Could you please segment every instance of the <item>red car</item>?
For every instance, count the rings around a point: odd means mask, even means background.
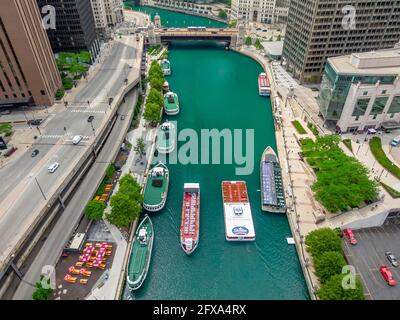
[[[350,244],[355,245],[357,244],[357,239],[355,237],[351,228],[346,228],[348,229],[344,229],[343,232],[344,236],[347,238],[350,243]]]
[[[396,280],[394,279],[392,274],[388,267],[384,265],[382,265],[379,270],[385,281],[391,286],[397,285],[396,284]]]

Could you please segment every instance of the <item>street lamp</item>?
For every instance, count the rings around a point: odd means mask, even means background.
[[[46,200],[47,202],[47,199],[38,181],[36,177],[34,179],[38,186],[40,191],[41,191],[41,193],[45,201]]]

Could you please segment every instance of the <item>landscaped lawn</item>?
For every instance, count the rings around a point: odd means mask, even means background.
[[[347,211],[354,208],[376,201],[378,194],[378,190],[376,182],[369,179],[368,174],[368,169],[353,157],[347,156],[339,146],[340,137],[336,135],[329,135],[318,137],[315,143],[310,139],[302,139],[300,142],[303,154],[307,162],[313,169],[317,177],[317,180],[312,187],[317,200],[330,212],[334,213]]]
[[[4,124],[0,124],[0,134],[3,135],[9,135],[12,131],[12,125],[9,123],[2,123]]]
[[[389,193],[391,197],[396,199],[399,198],[400,198],[400,192],[381,182],[382,183],[380,183],[385,190]]]
[[[382,148],[382,143],[380,138],[378,137],[374,137],[369,141],[371,151],[375,157],[376,159],[381,165],[395,176],[400,179],[400,168],[389,159]]]
[[[307,134],[307,132],[298,120],[293,120],[295,121],[292,121],[293,126],[294,126],[299,134]]]

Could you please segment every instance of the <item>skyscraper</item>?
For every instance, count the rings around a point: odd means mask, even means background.
[[[0,108],[30,105],[44,105],[49,106],[53,104],[56,91],[61,87],[61,81],[46,32],[43,27],[39,9],[35,0],[0,0]]]
[[[56,19],[56,28],[54,29],[49,28],[47,32],[52,48],[55,53],[62,51],[77,51],[86,50],[91,52],[92,56],[97,56],[99,52],[100,46],[96,30],[96,26],[92,7],[91,0],[37,0],[40,8],[49,5],[55,7]]]
[[[249,22],[273,23],[277,20],[283,21],[282,18],[285,19],[285,13],[287,16],[287,11],[289,0],[232,0],[231,8],[231,12],[232,18],[242,21]]]
[[[318,82],[323,72],[327,57],[349,54],[355,52],[363,52],[392,47],[396,44],[400,37],[400,0],[354,0],[350,1],[336,0],[291,0],[283,52],[283,57],[287,63],[287,67],[301,83],[306,82]]]

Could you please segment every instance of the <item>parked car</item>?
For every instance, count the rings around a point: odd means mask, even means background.
[[[351,245],[356,245],[357,243],[357,239],[355,237],[351,228],[347,228],[343,230],[343,235],[347,238]]]
[[[385,252],[385,254],[387,258],[393,267],[398,267],[398,265],[399,265],[397,260],[393,253],[388,251],[389,252]]]
[[[35,149],[31,154],[31,157],[35,157],[39,154],[39,150]]]
[[[57,162],[56,162],[52,164],[48,167],[48,172],[50,173],[54,173],[58,168],[60,164]]]
[[[94,115],[93,117],[92,115],[88,117],[87,122],[89,122],[89,123],[93,121],[94,119]]]
[[[396,280],[394,279],[392,274],[388,267],[384,265],[382,265],[379,270],[382,276],[387,283],[388,285],[392,286],[396,285]]]
[[[400,137],[398,137],[394,138],[391,142],[391,146],[396,147],[400,145]]]

